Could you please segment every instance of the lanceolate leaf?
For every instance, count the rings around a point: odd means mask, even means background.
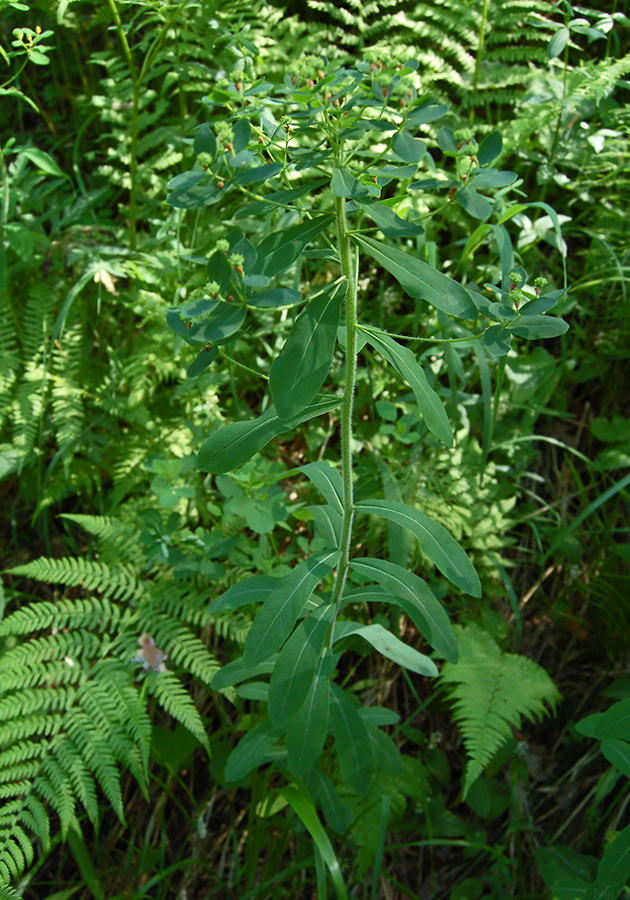
[[[325,380],[332,361],[339,322],[340,309],[346,292],[346,284],[342,282],[333,286],[310,301],[296,321],[279,355],[272,365],[270,375],[270,388],[275,407],[282,418],[289,419],[304,410],[313,399]]]
[[[319,215],[297,225],[273,233],[264,239],[257,247],[258,259],[250,274],[265,274],[271,277],[281,271],[293,262],[304,247],[334,221],[334,217],[330,215]]]
[[[314,766],[305,777],[305,783],[312,796],[316,798],[322,809],[329,827],[337,834],[343,835],[349,829],[354,817],[351,808],[342,798],[331,780],[318,766]]]
[[[304,605],[317,585],[336,565],[341,555],[340,551],[325,550],[301,563],[282,579],[275,591],[268,597],[255,619],[246,639],[243,655],[244,665],[252,666],[265,660],[279,649],[288,637]]]
[[[483,139],[480,144],[477,154],[478,162],[479,166],[483,166],[487,165],[500,155],[502,148],[502,139],[500,131],[494,131]]]
[[[394,599],[398,598],[402,607],[422,634],[438,653],[452,663],[456,663],[458,659],[457,641],[447,614],[424,580],[400,566],[388,561],[368,558],[350,560],[350,566],[356,571],[376,580]]]
[[[211,685],[214,690],[221,690],[230,687],[260,675],[266,675],[273,671],[276,657],[272,657],[264,662],[254,666],[245,666],[242,656],[232,661],[218,671],[212,680]]]
[[[437,104],[433,101],[423,103],[410,111],[404,123],[406,128],[412,128],[435,121],[445,115],[449,111],[446,105]]]
[[[332,192],[337,196],[347,198],[367,198],[374,195],[375,191],[370,190],[369,186],[364,185],[355,178],[347,169],[341,168],[334,168],[331,183]],[[376,189],[376,196],[380,192]]]
[[[274,728],[271,722],[264,722],[245,735],[240,741],[228,758],[225,771],[225,781],[239,781],[257,767],[279,756],[278,748],[274,748],[274,743],[279,739],[279,731]]]
[[[452,447],[453,437],[449,420],[438,394],[428,383],[424,369],[420,366],[411,350],[402,346],[387,335],[365,328],[361,328],[367,340],[399,373],[413,390],[427,427],[432,433],[448,447]]]
[[[438,676],[437,668],[431,659],[398,639],[395,635],[379,624],[365,625],[349,621],[343,621],[336,624],[334,632],[334,642],[355,634],[361,637],[369,643],[384,656],[401,666],[419,674],[430,677]]]
[[[424,299],[437,308],[451,316],[468,319],[477,319],[477,311],[470,296],[464,287],[415,256],[388,246],[379,241],[354,234],[351,239],[395,277],[402,287],[411,297]]]
[[[274,211],[280,207],[287,207],[295,200],[308,193],[315,192],[318,188],[327,183],[327,179],[323,178],[318,180],[309,181],[294,188],[273,192],[265,195],[264,199],[248,204],[237,210],[235,218],[254,215],[263,214]]]
[[[264,601],[278,585],[278,579],[270,576],[255,575],[244,579],[231,587],[211,603],[207,609],[208,613],[213,614],[226,609],[235,609],[251,603]]]
[[[613,841],[607,848],[599,864],[594,893],[595,898],[619,895],[622,887],[630,876],[630,824],[616,835]]]
[[[338,470],[324,462],[320,461],[301,466],[299,471],[303,472],[312,482],[329,505],[343,516],[343,484],[341,476]]]
[[[331,682],[331,705],[330,710],[336,748],[343,778],[359,795],[364,795],[369,789],[373,774],[373,757],[370,741],[364,724],[356,708],[343,690]]]
[[[342,528],[343,520],[341,515],[328,504],[317,504],[305,508],[312,516],[316,526],[318,536],[323,540],[326,546],[332,549],[341,547],[342,537]]]
[[[520,337],[531,339],[544,339],[556,337],[564,334],[568,331],[569,327],[568,323],[561,318],[555,316],[543,315],[533,315],[524,317],[518,323],[510,326],[509,329],[512,333]]]
[[[246,316],[245,307],[232,305],[228,303],[222,303],[219,307],[213,311],[205,321],[195,324],[183,334],[184,339],[191,344],[221,341],[235,333],[239,330]]]
[[[619,739],[611,739],[602,741],[601,750],[604,756],[618,769],[628,778],[630,778],[630,743]]]
[[[613,704],[605,713],[597,713],[582,719],[576,724],[576,730],[581,734],[601,740],[606,740],[615,738],[630,740],[630,697]]]
[[[357,511],[374,514],[405,527],[417,537],[424,553],[451,582],[467,593],[477,597],[481,596],[481,587],[478,575],[463,549],[444,527],[413,507],[394,501],[367,500],[356,503]]]
[[[321,856],[329,870],[335,889],[338,900],[347,900],[348,895],[344,884],[342,872],[327,834],[320,822],[313,804],[303,786],[293,784],[280,789],[279,792],[290,805],[301,820],[311,836]]]
[[[302,422],[319,415],[337,408],[341,402],[341,398],[317,400],[293,418],[288,420],[281,419],[273,404],[257,419],[231,423],[220,428],[207,439],[200,449],[197,459],[197,467],[202,471],[217,474],[232,471],[245,463],[268,443],[279,435],[291,430]]]
[[[315,609],[294,631],[280,652],[270,681],[269,702],[269,716],[274,725],[281,726],[291,717],[295,715],[303,704],[311,688],[321,657],[326,637],[335,612],[335,604],[329,603]]]
[[[330,680],[329,676],[323,672],[323,666],[316,673],[303,705],[297,713],[286,725],[287,764],[292,774],[298,777],[302,777],[308,774],[319,757],[323,748],[329,726]]]
[[[400,217],[390,207],[383,203],[378,201],[367,203],[361,201],[357,201],[357,205],[372,219],[385,236],[390,238],[416,236],[424,233],[424,227],[420,224],[408,221]]]

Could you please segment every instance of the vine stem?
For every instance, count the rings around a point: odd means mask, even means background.
[[[335,619],[339,611],[348,569],[354,512],[352,442],[353,434],[353,410],[356,381],[357,309],[357,286],[346,220],[344,197],[335,197],[335,204],[337,229],[342,272],[348,282],[345,301],[346,346],[344,391],[341,412],[341,471],[343,486],[343,505],[344,509],[342,523],[341,548],[342,554],[337,571],[331,600],[336,604]]]

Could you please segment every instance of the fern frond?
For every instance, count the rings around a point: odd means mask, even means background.
[[[126,564],[133,569],[138,568],[143,564],[142,551],[136,530],[131,525],[113,517],[109,517],[78,514],[61,514],[60,518],[66,519],[78,525],[86,532],[98,538],[100,562],[107,564],[113,564],[117,567],[121,564]]]
[[[224,614],[220,613],[213,617],[213,628],[216,634],[223,638],[231,640],[238,644],[239,646],[243,646],[248,633],[251,627],[252,620],[238,610],[232,610]]]
[[[155,696],[161,706],[189,730],[204,747],[208,748],[208,739],[201,718],[188,693],[175,676],[168,672],[157,674],[150,671],[147,675],[147,684],[149,692]]]
[[[449,686],[449,693],[453,703],[453,717],[461,729],[469,759],[464,778],[463,797],[496,753],[511,736],[513,727],[519,728],[523,716],[531,721],[548,713],[545,703],[554,711],[560,695],[546,672],[535,662],[523,656],[503,652],[489,634],[476,625],[470,624],[465,627],[455,625],[460,653],[459,664],[445,663],[440,674],[442,682]]]
[[[59,630],[67,627],[78,628],[92,628],[100,623],[101,627],[108,627],[119,622],[122,614],[120,607],[113,604],[106,598],[90,597],[91,598],[71,600],[67,599],[56,602],[44,601],[25,606],[10,615],[0,623],[0,636],[29,634],[37,630],[49,628],[54,624]],[[6,651],[4,659],[10,658],[8,654],[17,652],[19,647],[12,651]]]
[[[7,570],[13,574],[26,576],[41,581],[59,583],[69,586],[81,586],[87,590],[97,590],[105,597],[120,600],[139,599],[145,594],[145,587],[136,579],[136,573],[121,566],[115,568],[103,563],[70,557],[55,559],[42,557],[30,563]]]
[[[57,342],[52,351],[52,412],[51,419],[56,431],[55,437],[59,448],[62,452],[66,466],[69,461],[67,452],[77,441],[85,425],[84,392],[81,382],[81,373],[83,368],[84,352],[83,327],[76,323],[65,329],[63,336],[63,346]]]
[[[161,616],[147,623],[147,628],[151,628],[155,641],[166,653],[169,660],[180,665],[208,685],[220,667],[219,663],[211,656],[204,643],[192,634],[189,630],[174,619]]]

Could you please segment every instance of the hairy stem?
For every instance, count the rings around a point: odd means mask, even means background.
[[[354,514],[352,454],[352,429],[353,406],[356,378],[357,301],[357,287],[345,214],[345,200],[341,197],[335,198],[337,228],[342,271],[347,281],[347,288],[345,301],[346,343],[345,378],[344,391],[341,413],[341,470],[343,485],[343,512],[341,545],[342,555],[338,568],[332,595],[332,599],[339,610],[347,574]]]

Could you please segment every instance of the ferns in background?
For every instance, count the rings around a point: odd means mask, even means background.
[[[285,0],[284,5],[290,15],[297,14],[306,20],[302,25],[305,44],[309,51],[348,60],[359,51],[381,44],[384,50],[417,59],[423,90],[452,98],[463,110],[487,103],[513,105],[531,76],[531,62],[544,63],[547,42],[554,30],[548,19],[554,8],[548,0],[512,0],[488,6],[479,79],[475,75],[476,63],[483,18],[483,0],[453,4],[450,0],[423,0],[417,3],[406,0],[383,0],[379,2],[307,0],[308,12],[299,4]]]
[[[206,747],[205,728],[180,676],[189,674],[208,686],[219,666],[196,632],[208,623],[209,590],[198,591],[164,577],[153,582],[142,576],[143,553],[133,528],[115,519],[79,515],[67,517],[97,537],[102,551],[100,560],[42,558],[10,570],[12,574],[80,588],[84,595],[27,604],[0,621],[0,638],[4,647],[0,655],[0,793],[4,801],[0,814],[0,882],[15,878],[34,860],[36,841],[44,854],[50,845],[50,810],[57,814],[63,835],[78,827],[79,806],[95,824],[98,816],[97,787],[101,789],[120,819],[124,821],[120,769],[128,769],[146,793],[152,728],[147,711],[147,695],[153,696],[164,710],[178,720]],[[167,661],[167,667],[139,654],[147,672],[137,670],[138,635],[150,636]]]
[[[461,729],[469,759],[465,772],[463,790],[464,796],[494,756],[511,736],[513,727],[520,727],[522,716],[532,720],[547,713],[546,704],[553,710],[561,697],[544,669],[526,657],[502,652],[491,636],[473,623],[465,627],[455,626],[460,653],[459,664],[445,663],[440,674],[441,681],[449,686],[449,693],[453,703],[453,717]]]

